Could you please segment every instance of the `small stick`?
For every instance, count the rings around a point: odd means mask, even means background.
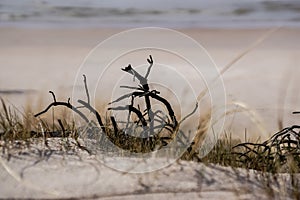
[[[126,105],[128,106],[121,106],[110,108],[107,109],[110,110],[129,110],[130,112],[134,112],[138,117],[140,121],[141,121],[143,126],[147,126],[147,123],[141,112],[136,108],[131,105]]]
[[[113,116],[109,117],[111,118],[111,120],[114,130],[115,137],[117,137],[118,131],[118,127],[114,117]]]
[[[100,114],[88,103],[81,100],[78,100],[78,103],[82,104],[84,106],[93,113],[94,113],[100,126],[100,127],[105,134],[106,132],[106,130],[101,118]]]
[[[50,94],[51,92],[53,99],[53,101],[56,102],[56,98],[54,92],[53,91],[49,91]]]
[[[151,69],[153,65],[153,60],[151,55],[149,55],[149,58],[151,59],[147,59],[147,60],[150,65],[149,66],[146,74],[145,77],[147,79],[150,73]]]
[[[84,80],[84,84],[87,97],[87,103],[90,104],[90,98],[87,84],[87,80],[85,74],[83,74]]]
[[[37,117],[45,113],[52,107],[60,106],[64,106],[72,110],[76,113],[83,119],[88,123],[89,121],[87,117],[75,107],[69,102],[70,100],[68,99],[68,102],[57,102],[54,94],[52,91],[49,91],[49,93],[51,93],[53,97],[54,101],[54,102],[49,105],[48,106],[47,108],[39,113],[35,114],[34,117]]]

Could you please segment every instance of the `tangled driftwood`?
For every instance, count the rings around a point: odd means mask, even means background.
[[[296,125],[289,127],[285,128],[275,134],[269,139],[262,143],[252,143],[248,142],[239,144],[233,147],[234,154],[238,155],[238,161],[248,165],[248,167],[256,169],[274,172],[283,167],[287,167],[290,169],[283,169],[283,171],[299,171],[300,167],[300,126]]]
[[[109,105],[113,105],[127,98],[131,98],[131,104],[112,107],[108,108],[108,110],[119,111],[128,111],[128,116],[125,128],[119,128],[118,124],[114,116],[110,116],[110,123],[104,123],[100,114],[90,103],[90,99],[89,94],[86,77],[87,76],[83,75],[87,99],[87,101],[81,100],[76,101],[82,106],[76,107],[70,103],[70,99],[66,102],[61,102],[57,101],[54,93],[50,91],[53,97],[53,101],[46,109],[35,115],[37,117],[47,112],[51,107],[62,106],[69,108],[77,114],[87,123],[89,123],[89,119],[79,110],[85,108],[95,115],[95,117],[101,130],[113,144],[125,150],[129,150],[133,152],[150,152],[161,148],[173,140],[178,132],[181,121],[179,123],[171,105],[168,100],[160,96],[160,92],[154,89],[151,91],[148,83],[148,78],[154,63],[151,54],[148,59],[149,66],[145,75],[144,76],[137,72],[130,64],[121,70],[132,75],[139,81],[138,87],[122,86],[120,87],[134,90],[133,92],[123,95],[117,99],[109,103]],[[152,100],[158,101],[165,107],[168,112],[165,118],[161,116],[162,110],[153,111],[151,103]],[[141,127],[143,131],[141,133],[147,137],[142,137],[128,134],[126,133],[135,127]],[[135,98],[143,98],[146,109],[142,112],[139,105],[135,105]],[[198,106],[197,103],[195,109],[182,120],[184,120],[196,112]],[[134,121],[131,121],[131,116],[133,113],[137,116],[138,120]],[[165,131],[169,133],[166,135],[159,134]],[[159,125],[155,125],[155,121],[159,123]]]

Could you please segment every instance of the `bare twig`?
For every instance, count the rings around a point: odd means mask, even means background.
[[[150,65],[149,66],[146,74],[145,77],[147,79],[149,75],[154,62],[153,61],[152,57],[153,56],[149,55],[149,59],[147,59],[147,60]]]
[[[82,100],[78,100],[78,103],[82,104],[84,106],[93,113],[95,114],[93,115],[95,115],[100,126],[100,127],[105,134],[106,132],[106,130],[101,118],[100,114],[88,103]]]
[[[136,87],[126,86],[120,86],[120,88],[133,89],[140,90],[144,90],[140,87]]]
[[[138,117],[140,121],[141,121],[143,126],[147,126],[147,123],[141,112],[137,109],[131,105],[126,105],[128,106],[120,106],[116,107],[108,108],[108,110],[129,110],[130,112],[134,112]]]
[[[52,91],[52,94],[54,98],[55,101],[49,105],[48,106],[48,107],[39,113],[35,114],[34,117],[37,117],[45,113],[52,107],[60,106],[64,106],[72,110],[80,116],[84,121],[88,123],[89,121],[87,117],[80,111],[78,109],[68,102],[60,102],[56,101],[54,93]]]
[[[47,112],[52,106],[64,106],[69,108],[78,114],[89,124],[89,120],[83,113],[78,110],[78,108],[85,108],[94,114],[101,129],[111,142],[117,146],[125,150],[129,150],[135,152],[150,152],[159,149],[169,143],[164,140],[174,139],[174,133],[177,133],[179,125],[176,118],[175,113],[170,103],[163,97],[159,96],[160,92],[155,90],[150,91],[147,79],[150,73],[154,63],[151,54],[148,59],[149,66],[145,75],[143,76],[133,69],[130,64],[122,70],[136,77],[140,83],[138,87],[125,86],[121,86],[121,88],[136,90],[124,95],[109,103],[110,104],[119,102],[127,98],[131,98],[130,105],[123,106],[119,106],[108,108],[108,110],[115,110],[120,111],[125,110],[129,112],[125,131],[119,128],[114,116],[110,117],[112,127],[114,131],[110,131],[110,128],[104,124],[98,111],[90,105],[90,97],[88,89],[87,79],[85,75],[83,75],[83,80],[87,97],[87,101],[79,100],[78,101],[82,106],[76,108],[70,104],[70,97],[67,102],[57,102],[55,95],[51,90],[50,92],[53,97],[54,102],[49,105],[45,110],[35,115],[35,117]],[[148,134],[148,137],[138,137],[132,136],[126,133],[128,125],[133,127],[137,125],[142,126],[144,131],[140,134]],[[166,114],[164,118],[159,115],[163,111],[159,110],[153,113],[150,98],[158,101],[166,107],[168,114]],[[138,104],[135,108],[134,102],[136,97],[144,98],[146,110],[142,112]],[[160,134],[163,129],[170,131],[171,135],[167,137],[163,136]],[[130,119],[131,113],[134,113],[139,119],[132,122],[131,124]],[[196,103],[196,108],[189,114],[181,120],[181,122],[192,115],[198,107]],[[60,119],[59,123],[65,135],[65,129]],[[154,126],[154,122],[158,122],[159,124]],[[157,130],[157,134],[154,135],[154,130]],[[148,114],[148,118],[144,117]]]
[[[172,122],[173,120],[173,126],[174,126],[173,128],[177,127],[178,124],[175,114],[171,105],[167,100],[162,97],[159,96],[155,93],[149,92],[149,96],[150,96],[155,99],[163,103],[166,107],[168,111],[169,117],[170,115]]]
[[[118,131],[118,127],[114,117],[113,116],[109,117],[111,118],[111,121],[114,129],[115,137],[117,137]]]
[[[53,91],[49,91],[49,92],[51,95],[52,93],[53,101],[56,102],[56,98],[54,92]]]
[[[88,89],[86,76],[83,74],[84,80],[84,84],[87,97],[87,103],[90,104],[90,98]]]
[[[132,68],[131,64],[129,64],[126,68],[122,68],[122,70],[133,75],[134,76],[140,81],[140,83],[144,88],[146,84],[147,85],[148,85],[147,83],[147,79],[145,78]],[[148,89],[149,91],[149,88]]]

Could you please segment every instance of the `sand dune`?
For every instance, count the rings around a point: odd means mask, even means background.
[[[207,165],[200,163],[182,161],[178,161],[160,170],[146,173],[134,173],[117,171],[108,167],[113,162],[117,162],[112,159],[108,163],[98,159],[95,155],[90,155],[86,152],[77,148],[72,139],[68,141],[59,139],[48,139],[48,147],[44,146],[43,140],[31,140],[31,148],[26,148],[26,144],[16,143],[8,148],[1,147],[0,168],[0,178],[1,182],[0,193],[0,198],[37,198],[62,199],[66,198],[79,199],[138,199],[142,198],[147,199],[159,198],[178,199],[197,199],[201,198],[208,199],[253,199],[255,198],[266,199],[274,198],[279,199],[285,199],[292,196],[291,176],[286,174],[274,175],[261,173],[256,171],[250,170],[235,169],[211,164]],[[136,164],[142,163],[152,165],[147,159],[133,160]],[[60,149],[64,146],[69,149]]]

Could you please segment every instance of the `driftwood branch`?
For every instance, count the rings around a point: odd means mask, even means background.
[[[141,112],[136,108],[131,105],[126,105],[128,106],[120,106],[116,107],[108,108],[108,110],[130,110],[128,111],[133,112],[137,115],[143,126],[147,126],[147,123]]]
[[[68,101],[69,102],[60,102],[56,101],[56,99],[54,94],[52,91],[50,92],[53,96],[54,102],[47,106],[49,107],[46,108],[42,111],[34,115],[34,117],[37,117],[47,112],[51,107],[62,106],[66,107],[72,110],[80,116],[84,121],[88,123],[89,121],[87,117],[80,111],[75,107]]]
[[[162,97],[157,95],[156,93],[150,92],[149,95],[150,96],[155,99],[163,103],[167,109],[168,111],[169,117],[170,115],[172,122],[173,120],[173,125],[174,127],[172,128],[176,128],[178,124],[174,111],[171,105],[167,100]]]
[[[150,54],[149,57],[147,60],[150,65],[149,66],[146,74],[145,77],[147,79],[149,75],[154,62],[153,61],[152,57]]]
[[[89,111],[95,114],[93,115],[95,115],[100,126],[100,127],[105,134],[106,132],[106,130],[101,118],[100,114],[88,103],[82,100],[78,100],[78,103],[82,104],[84,106],[89,110],[91,110]]]
[[[134,92],[127,94],[123,95],[117,99],[109,103],[109,105],[115,103],[116,103],[122,100],[130,97],[134,97],[138,96],[142,94],[144,94],[144,92]]]
[[[54,93],[52,92],[54,91],[49,91],[49,92],[52,96],[53,97],[53,101],[56,102],[56,98]]]
[[[292,158],[296,163],[299,167],[300,159],[299,161],[300,137],[300,126],[296,125],[289,127],[285,128],[275,134],[267,140],[262,143],[252,143],[248,142],[239,144],[233,147],[233,151],[237,148],[240,150],[232,152],[240,157],[238,158],[243,158],[243,164],[248,164],[250,168],[256,169],[256,167],[261,165],[265,166],[267,171],[277,170],[276,167],[279,163],[280,166],[288,164],[288,160]]]
[[[120,86],[120,88],[133,89],[140,90],[144,90],[140,87],[136,87],[126,86]]]
[[[34,116],[37,117],[47,112],[52,107],[59,106],[63,106],[73,110],[76,113],[88,123],[89,123],[88,118],[77,108],[85,108],[95,115],[95,117],[102,131],[108,138],[111,142],[122,149],[140,153],[145,152],[150,152],[159,149],[168,144],[167,140],[173,139],[174,134],[177,134],[178,128],[181,122],[185,120],[197,111],[198,105],[197,103],[195,109],[178,123],[173,109],[168,100],[160,96],[160,92],[156,90],[150,90],[148,83],[148,79],[154,63],[151,54],[147,60],[149,64],[145,75],[143,76],[129,65],[121,70],[130,74],[139,81],[139,85],[137,87],[127,86],[119,86],[122,88],[134,90],[133,92],[123,95],[108,104],[117,103],[127,98],[131,98],[130,105],[112,107],[107,110],[124,111],[128,111],[128,115],[125,129],[119,128],[114,116],[110,116],[111,124],[104,124],[100,114],[95,108],[91,106],[89,90],[88,89],[87,79],[85,75],[83,75],[83,79],[87,100],[88,101],[78,100],[80,107],[74,107],[70,102],[70,97],[67,102],[60,102],[56,100],[55,94],[51,91],[48,91],[52,94],[53,102],[45,109]],[[137,137],[127,134],[128,126],[133,127],[137,125],[142,126],[143,130],[141,134],[148,134],[147,137]],[[168,112],[164,117],[159,115],[163,112],[160,110],[154,112],[152,109],[151,100],[156,100],[165,106]],[[142,112],[139,105],[134,105],[136,97],[140,98],[144,98],[145,108]],[[171,133],[171,137],[160,136],[160,133],[165,129]],[[133,112],[138,118],[138,120],[130,121]],[[59,123],[64,133],[66,131],[60,119]],[[126,122],[118,122],[122,124]],[[155,121],[157,124],[153,125]]]
[[[85,75],[83,75],[84,79],[84,84],[87,98],[87,103],[90,104],[90,98],[88,89],[87,80]]]
[[[129,110],[129,116],[131,112],[135,112],[139,118],[139,122],[140,121],[147,126],[148,126],[147,120],[149,123],[149,136],[154,134],[154,123],[156,115],[152,110],[151,102],[150,98],[154,99],[160,102],[165,105],[166,109],[168,110],[168,114],[172,122],[172,124],[167,124],[169,125],[174,129],[172,130],[176,130],[178,123],[173,109],[171,105],[167,100],[160,96],[159,97],[160,92],[155,90],[150,91],[150,89],[148,83],[148,77],[152,68],[154,62],[151,55],[150,55],[148,59],[147,60],[149,64],[149,66],[145,75],[146,76],[143,76],[134,69],[130,64],[125,68],[121,69],[124,71],[132,75],[138,79],[140,83],[140,88],[133,87],[127,86],[123,86],[123,88],[133,89],[137,90],[131,93],[127,94],[126,94],[108,104],[116,103],[122,100],[130,97],[132,98],[131,102],[131,106],[120,107],[112,108],[109,109],[113,110]],[[137,109],[135,110],[133,106],[134,102],[133,102],[135,97],[144,97],[145,100],[146,112],[147,113],[143,114]],[[148,120],[144,119],[144,115],[148,115]],[[194,112],[190,114],[192,115]],[[186,117],[186,118],[190,116],[190,115]]]
[[[122,69],[124,71],[128,73],[133,75],[133,76],[137,78],[142,86],[147,85],[148,85],[147,83],[147,79],[145,78],[141,75],[135,70],[132,68],[131,64],[128,65],[128,66]]]
[[[118,126],[116,122],[114,117],[113,116],[109,117],[111,118],[111,120],[114,130],[115,138],[117,136],[118,132]]]

